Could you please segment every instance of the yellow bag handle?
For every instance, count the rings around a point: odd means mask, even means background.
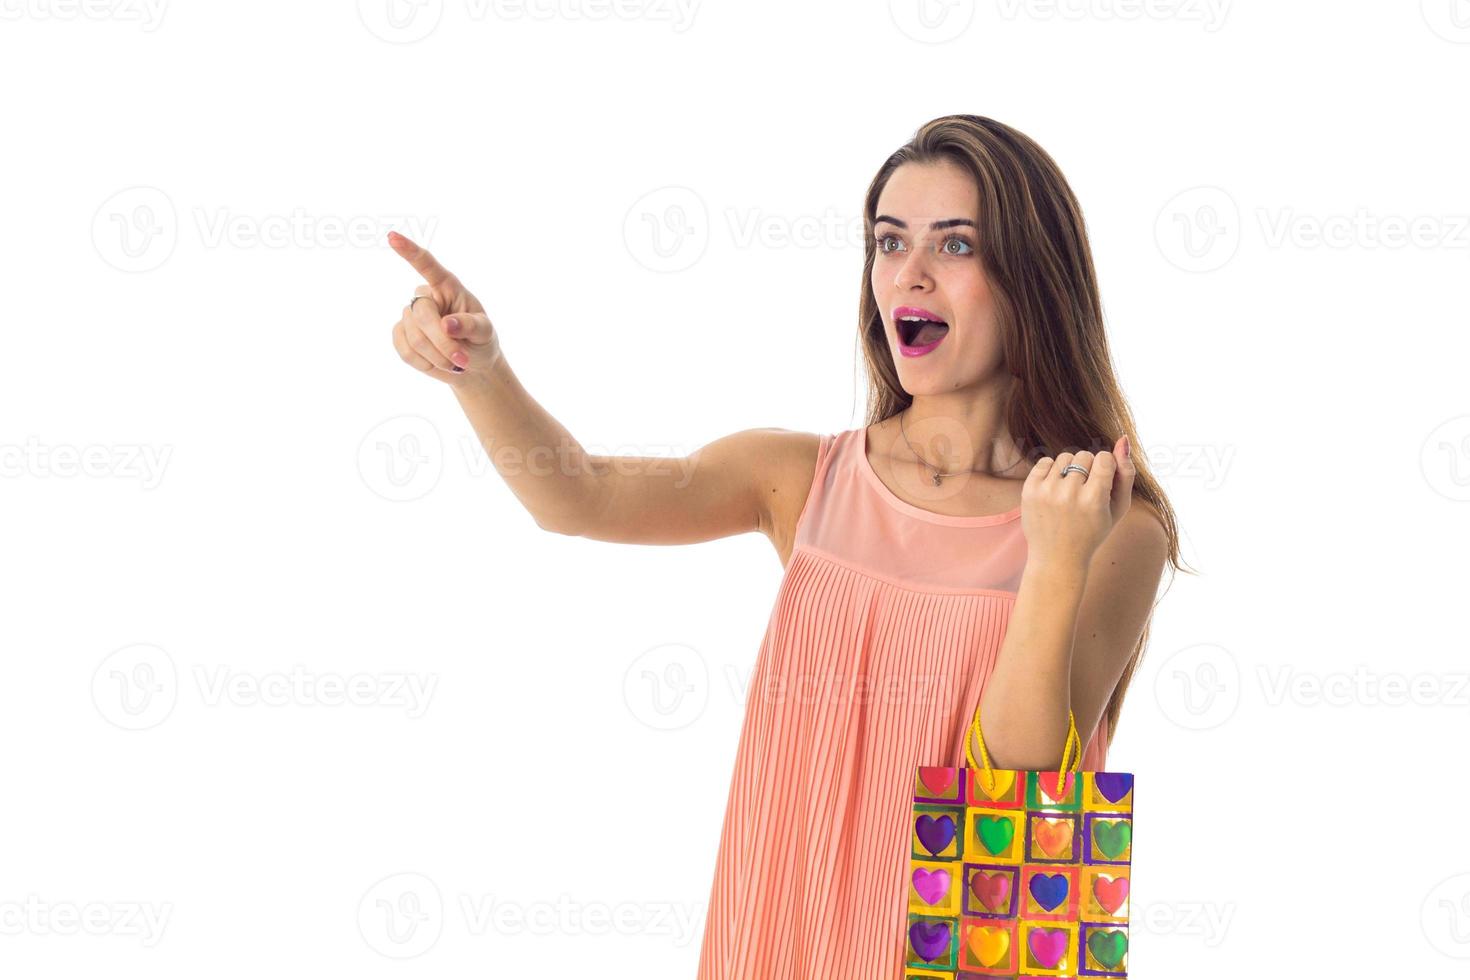
[[[994,771],[982,734],[980,724],[980,704],[977,700],[974,718],[965,738],[965,752],[968,764],[973,769],[983,769],[985,786],[992,789],[995,785]],[[1076,772],[1080,771],[1080,758],[1082,749],[1073,714],[1069,708],[1069,729],[1058,774],[1058,786],[1064,785],[1067,771]],[[979,745],[984,763],[983,767],[976,763],[971,747],[969,731],[973,731],[975,738]]]

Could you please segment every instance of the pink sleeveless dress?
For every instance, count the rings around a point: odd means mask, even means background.
[[[1027,555],[1019,510],[973,518],[945,516],[908,504],[883,485],[865,455],[866,427],[821,437],[816,472],[796,528],[794,545],[753,671],[722,830],[699,960],[698,980],[897,980],[903,976],[908,823],[915,766],[965,766],[964,739],[986,680],[995,665]],[[1081,769],[1105,770],[1106,720],[1086,739]]]

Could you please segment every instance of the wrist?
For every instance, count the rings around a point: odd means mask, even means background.
[[[513,375],[504,357],[497,353],[492,363],[485,367],[457,376],[450,385],[457,394],[471,398],[478,398],[491,393],[505,390],[514,380]]]
[[[1087,579],[1089,561],[1081,556],[1031,555],[1027,560],[1023,573],[1026,577],[1042,580],[1051,585],[1057,586],[1074,585],[1081,586]]]

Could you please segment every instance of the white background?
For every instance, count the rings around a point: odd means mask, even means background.
[[[5,637],[0,692],[0,974],[7,976],[693,977],[749,674],[782,571],[758,533],[692,547],[619,546],[541,532],[489,464],[449,391],[400,362],[388,334],[417,279],[383,240],[390,227],[419,237],[486,302],[525,386],[593,452],[683,456],[722,434],[763,425],[828,433],[863,425],[856,337],[861,196],[878,164],[930,117],[972,111],[1016,125],[1055,155],[1085,207],[1122,380],[1200,576],[1180,576],[1163,599],[1108,762],[1138,777],[1131,975],[1156,978],[1373,974],[1459,978],[1470,964],[1470,866],[1462,747],[1470,715],[1463,605],[1470,487],[1466,81],[1470,79],[1470,4],[1077,0],[1066,3],[746,3],[494,6],[434,0],[390,23],[386,4],[2,1],[4,345],[0,368]],[[366,696],[324,705],[321,684],[351,683]]]

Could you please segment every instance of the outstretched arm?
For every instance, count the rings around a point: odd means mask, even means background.
[[[395,232],[389,243],[423,278],[416,300],[404,308],[394,331],[394,345],[406,363],[450,386],[495,468],[540,527],[560,533],[625,543],[683,544],[758,530],[771,534],[791,493],[772,492],[796,486],[801,472],[790,464],[801,434],[778,429],[750,429],[723,436],[685,457],[608,456],[591,454],[520,384],[501,348],[497,332],[479,301],[426,250]]]

